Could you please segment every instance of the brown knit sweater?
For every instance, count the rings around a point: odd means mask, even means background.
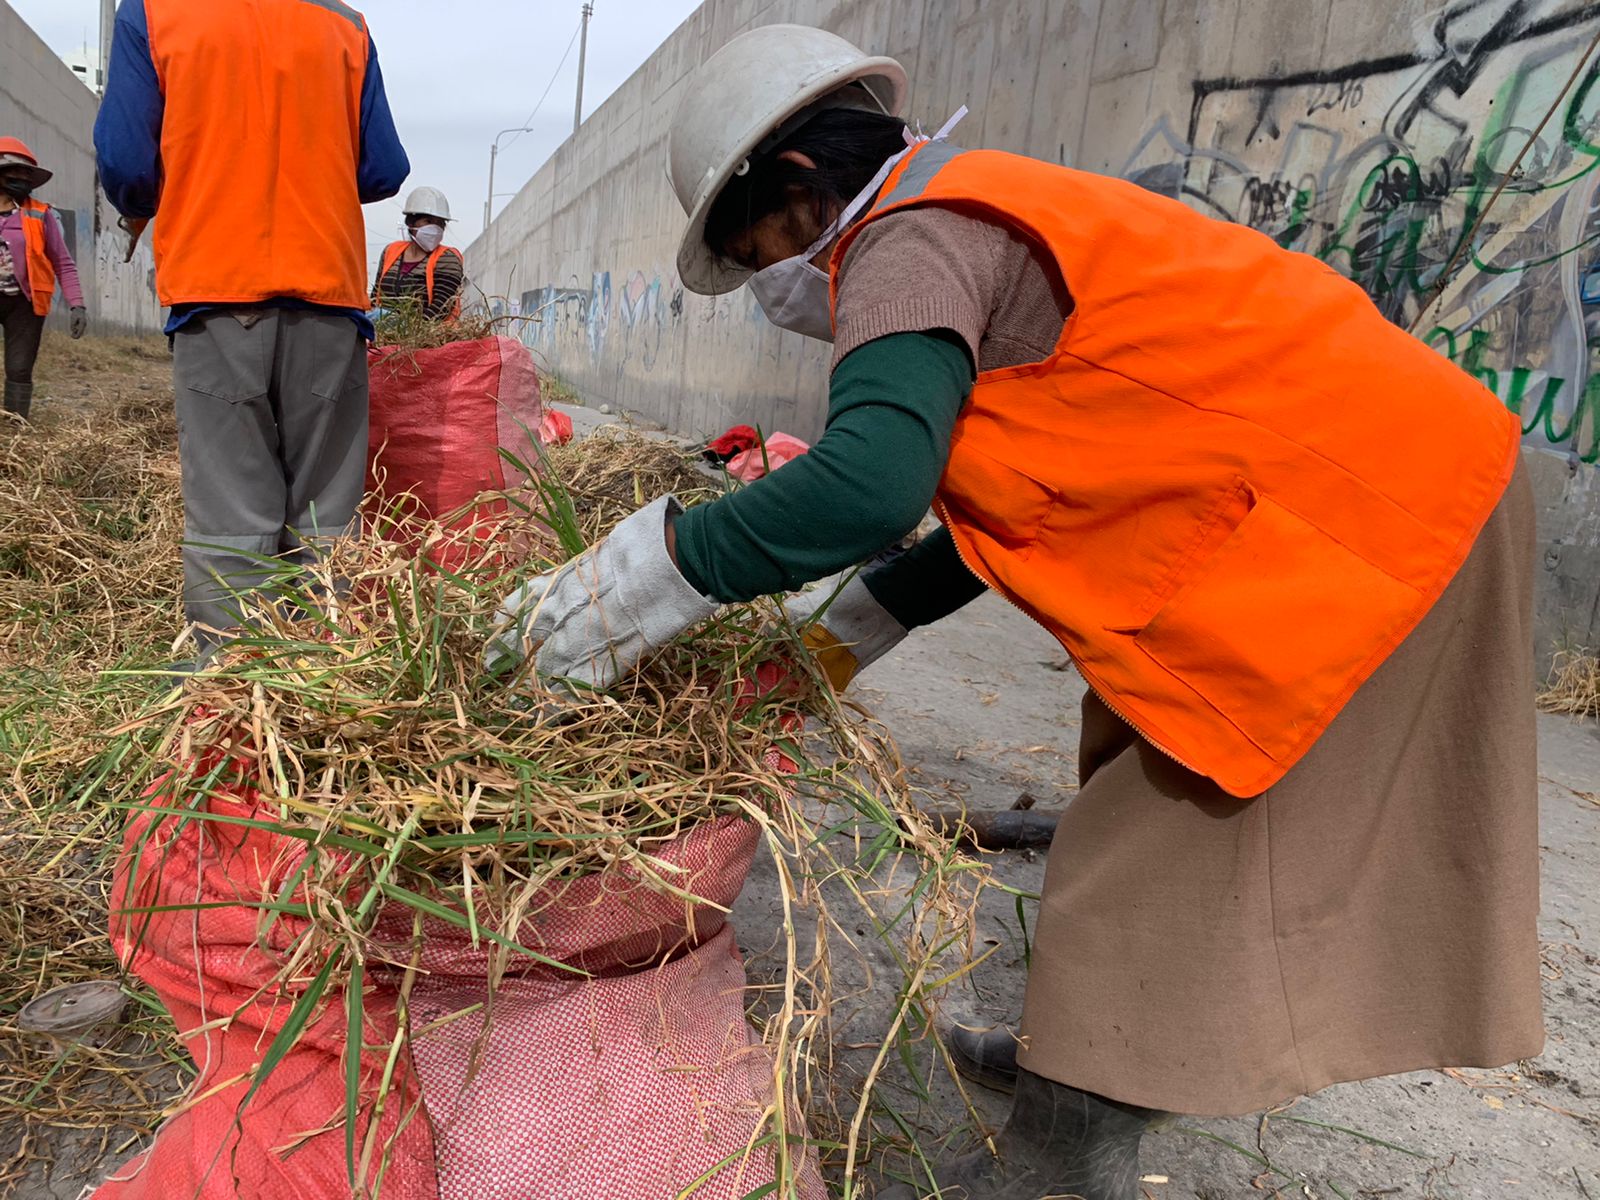
[[[1054,351],[1073,301],[1050,254],[1015,230],[948,209],[928,206],[901,210],[876,220],[859,234],[844,260],[839,276],[834,366],[859,345],[891,334],[946,329],[959,335],[979,372],[1042,361]]]

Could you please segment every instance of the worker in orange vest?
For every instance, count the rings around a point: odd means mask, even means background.
[[[1250,1113],[1335,1083],[1431,1067],[1503,1065],[1541,1050],[1536,752],[1532,711],[1532,505],[1514,417],[1476,381],[1384,319],[1365,294],[1319,261],[1120,180],[914,135],[897,115],[907,90],[904,69],[818,29],[771,25],[736,37],[689,78],[669,135],[670,178],[688,218],[677,264],[685,288],[714,295],[748,283],[772,323],[834,344],[828,427],[809,454],[732,495],[687,511],[663,496],[574,562],[508,596],[488,657],[495,668],[525,657],[556,687],[615,685],[632,666],[726,603],[793,589],[865,560],[936,507],[944,528],[886,565],[788,603],[825,670],[840,686],[920,627],[993,590],[1056,636],[1088,685],[1080,726],[1080,790],[1062,813],[1042,894],[1020,1029],[948,1033],[957,1066],[1016,1098],[995,1146],[923,1171],[879,1200],[937,1193],[964,1200],[1136,1200],[1141,1134],[1163,1113]]]
[[[30,415],[33,390],[33,370],[58,281],[70,307],[70,336],[81,339],[87,329],[87,312],[75,262],[67,248],[59,216],[52,208],[32,195],[53,177],[52,171],[42,167],[28,145],[13,137],[0,137],[0,328],[4,332],[5,357],[4,411],[25,419]]]
[[[390,308],[407,299],[419,305],[427,320],[452,320],[460,317],[465,281],[464,255],[457,249],[443,244],[450,217],[449,203],[442,191],[431,187],[418,187],[408,196],[403,213],[408,239],[390,244],[384,251],[371,297],[374,308]]]
[[[367,345],[374,333],[369,315],[365,224],[360,206],[394,196],[410,170],[388,106],[375,46],[361,15],[337,0],[240,0],[225,6],[196,5],[180,0],[143,0],[118,8],[107,86],[94,133],[101,181],[114,206],[129,220],[154,220],[154,250],[158,299],[169,308],[185,508],[185,610],[204,656],[240,618],[239,596],[282,572],[270,560],[303,565],[318,542],[351,529],[364,486],[368,433]]]

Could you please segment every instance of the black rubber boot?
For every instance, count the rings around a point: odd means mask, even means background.
[[[957,1024],[950,1029],[945,1039],[955,1069],[965,1078],[984,1087],[1006,1093],[1014,1092],[1018,1073],[1017,1054],[1019,1044],[1014,1034],[1004,1026],[982,1032],[969,1029]]]
[[[1142,1135],[1163,1113],[1116,1102],[1054,1082],[1022,1069],[1018,1071],[1013,1113],[995,1140],[997,1157],[981,1150],[935,1170],[936,1187],[901,1185],[878,1193],[876,1200],[915,1200],[935,1196],[942,1200],[1039,1200],[1070,1197],[1074,1200],[1139,1200],[1138,1151]]]
[[[6,381],[4,387],[4,411],[26,419],[30,416],[33,384]]]

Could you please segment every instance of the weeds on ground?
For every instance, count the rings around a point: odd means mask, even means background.
[[[274,605],[219,668],[179,692],[146,668],[169,657],[177,620],[181,510],[170,401],[147,381],[166,353],[140,344],[113,355],[83,409],[0,430],[0,772],[6,794],[0,806],[0,1034],[26,999],[55,985],[116,972],[105,936],[108,880],[127,814],[148,817],[147,838],[162,827],[142,788],[169,767],[178,828],[201,815],[224,781],[194,771],[196,749],[222,748],[272,805],[263,822],[304,848],[302,934],[285,955],[281,985],[300,1016],[360,989],[376,919],[412,910],[517,955],[516,900],[537,904],[540,886],[622,862],[669,894],[676,883],[651,854],[697,821],[736,814],[754,823],[783,883],[787,961],[768,986],[752,992],[750,1015],[772,1052],[774,1103],[754,1147],[778,1161],[776,1195],[793,1194],[807,1138],[845,1194],[858,1194],[864,1166],[887,1146],[912,1144],[910,1128],[876,1087],[894,1070],[925,1098],[933,1000],[967,961],[970,905],[982,873],[919,823],[890,745],[826,689],[774,610],[742,607],[678,643],[615,697],[588,697],[557,726],[536,721],[538,681],[523,676],[516,691],[483,679],[479,655],[497,601],[512,584],[498,559],[445,576],[422,565],[394,537],[340,547],[316,593],[329,596],[337,574],[349,599],[317,618]],[[106,1130],[105,1152],[123,1151],[169,1110],[191,1069],[158,1002],[137,990],[133,1020],[105,1044],[57,1057],[17,1036],[0,1040],[0,1188],[27,1176],[62,1125]],[[554,452],[543,476],[565,486],[507,498],[525,521],[544,522],[546,562],[572,552],[661,490],[693,498],[706,482],[676,450],[615,435]],[[837,994],[828,959],[877,937],[904,984],[850,1072],[832,1057],[832,1022],[854,999]],[[785,688],[742,689],[764,666],[788,672]],[[803,714],[821,721],[822,738],[803,742],[793,724]],[[353,1188],[376,1165],[351,1155]],[[355,1045],[365,1036],[358,1004],[348,1014]],[[376,791],[359,764],[382,763]],[[774,751],[794,761],[792,774],[775,766]],[[823,901],[824,884],[851,910]]]
[[[158,684],[118,671],[165,660],[175,631],[181,510],[166,346],[159,340],[49,338],[44,346],[34,424],[0,421],[0,880],[0,1194],[19,1184],[35,1160],[52,1156],[55,1129],[98,1130],[109,1154],[150,1129],[181,1084],[178,1049],[163,1013],[140,994],[127,1022],[104,1042],[65,1052],[17,1033],[14,1016],[28,998],[58,985],[118,974],[104,932],[111,849],[121,818],[104,807],[105,787],[120,765],[105,755],[109,732],[146,706]]]
[[[580,394],[567,382],[553,375],[541,375],[541,387],[544,398],[550,402],[582,407],[584,402]]]
[[[1538,697],[1539,707],[1548,712],[1565,714],[1583,718],[1600,717],[1600,655],[1581,649],[1569,649],[1555,652],[1548,684]]]

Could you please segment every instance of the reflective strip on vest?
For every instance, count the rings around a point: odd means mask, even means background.
[[[300,2],[314,5],[349,21],[365,34],[365,29],[360,15],[337,0],[301,0]]]
[[[164,99],[161,149],[164,177],[159,219],[153,226],[157,290],[161,303],[248,303],[282,296],[340,308],[365,309],[368,295],[365,227],[357,190],[362,100],[369,41],[361,15],[336,0],[232,0],[227,4],[196,4],[189,0],[144,0],[152,55]]]
[[[49,205],[30,198],[18,208],[23,232],[33,312],[40,317],[47,316],[51,310],[57,279],[54,265],[48,254],[48,235]]]
[[[1256,796],[1299,761],[1357,689],[1414,628],[1459,568],[1508,483],[1520,452],[1517,422],[1498,399],[1448,361],[1384,319],[1360,288],[1317,260],[1128,183],[1017,156],[927,143],[898,166],[873,211],[843,236],[832,258],[833,289],[851,243],[870,222],[911,205],[941,205],[1009,227],[1053,255],[1075,304],[1054,352],[1043,362],[981,373],[957,424],[937,504],[968,567],[1057,635],[1092,688],[1151,743],[1236,796]]]

